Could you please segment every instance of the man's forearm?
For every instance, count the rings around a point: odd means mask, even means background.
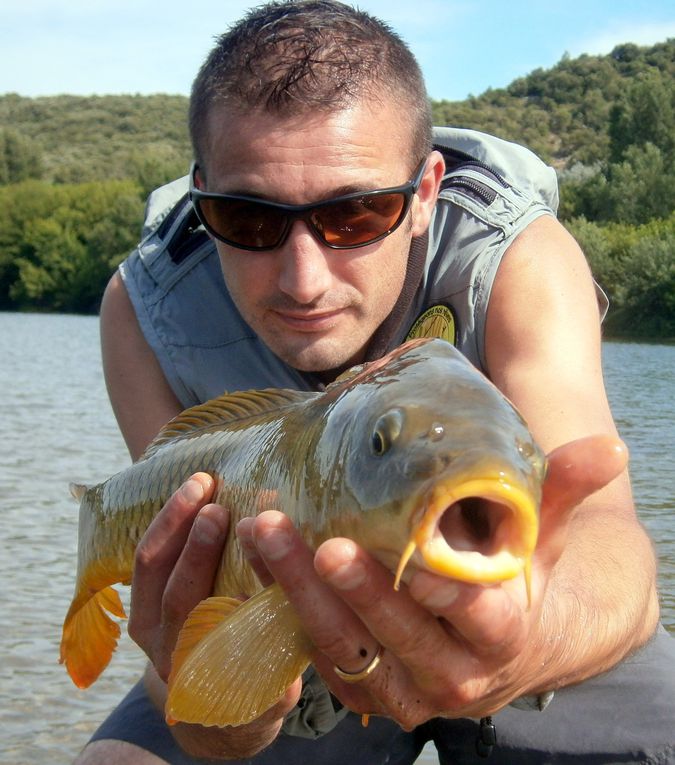
[[[565,549],[552,574],[543,607],[541,619],[540,639],[534,642],[537,658],[538,676],[531,690],[544,691],[580,682],[609,669],[647,641],[654,631],[658,620],[659,609],[655,583],[656,569],[653,547],[648,536],[634,519],[621,517],[612,511],[593,502],[583,505],[572,520],[569,536]]]
[[[180,723],[172,728],[172,734],[181,748],[191,756],[213,759],[230,760],[249,759],[274,742],[284,718],[277,721],[256,721],[248,725],[235,728],[209,728],[198,725]]]

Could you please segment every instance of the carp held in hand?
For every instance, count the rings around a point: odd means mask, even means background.
[[[392,571],[396,588],[417,568],[462,581],[489,585],[524,574],[528,592],[531,561],[536,542],[545,459],[522,419],[505,397],[447,341],[426,339],[410,341],[378,361],[350,369],[320,393],[277,389],[228,394],[187,410],[165,426],[136,463],[94,488],[71,487],[80,502],[77,588],[63,627],[61,658],[77,687],[88,687],[108,665],[121,631],[111,616],[126,616],[114,584],[131,582],[135,548],[157,512],[191,474],[204,470],[216,480],[213,501],[230,508],[232,529],[240,518],[276,508],[289,516],[312,549],[335,535],[352,539]],[[229,533],[212,596],[197,606],[183,626],[173,658],[166,712],[168,720],[220,726],[245,724],[268,710],[309,664],[312,647],[296,615],[277,584],[261,589],[233,533]],[[243,593],[252,596],[244,602],[233,599]]]

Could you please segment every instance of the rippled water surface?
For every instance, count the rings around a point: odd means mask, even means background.
[[[109,668],[90,691],[77,691],[57,662],[61,623],[73,592],[76,554],[77,505],[68,494],[69,481],[96,483],[128,464],[128,457],[108,404],[100,370],[97,320],[91,317],[0,314],[0,566],[2,627],[0,631],[0,764],[25,765],[69,763],[110,708],[118,701],[144,663],[129,639],[123,640]],[[642,518],[656,541],[661,562],[661,593],[666,625],[675,632],[675,524],[672,513],[675,494],[675,347],[606,343],[604,351],[609,393],[622,434],[631,448],[636,499]],[[427,751],[419,762],[433,763],[437,760]]]

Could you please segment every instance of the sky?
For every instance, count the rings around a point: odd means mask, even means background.
[[[216,37],[258,2],[251,0],[19,0],[0,0],[0,94],[11,92],[26,96],[148,93],[189,94],[192,80]],[[564,55],[605,54],[622,42],[648,46],[675,36],[675,1],[653,0],[641,3],[630,0],[505,0],[358,0],[358,6],[386,21],[406,40],[421,64],[432,99],[462,100],[491,88],[500,88],[540,67],[546,69],[555,65]]]

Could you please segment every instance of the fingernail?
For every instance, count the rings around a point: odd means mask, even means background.
[[[366,577],[366,572],[362,563],[356,560],[353,560],[348,563],[343,564],[334,569],[327,575],[327,582],[337,589],[346,590],[344,591],[354,590],[360,587],[364,584]]]
[[[418,599],[421,604],[432,611],[441,610],[452,605],[459,595],[460,589],[456,583],[449,582],[437,587]]]
[[[188,503],[196,503],[203,499],[204,495],[204,490],[202,484],[198,481],[191,479],[182,485],[180,490],[183,497]]]
[[[336,548],[337,541],[332,540],[331,556],[321,555],[320,572],[329,584],[337,589],[348,591],[356,589],[364,584],[366,580],[366,570],[364,564],[357,556],[357,549],[354,543],[348,540],[343,540],[340,548]],[[336,564],[331,561],[342,561]]]
[[[236,526],[236,535],[243,555],[246,560],[251,560],[255,558],[259,558],[259,554],[251,536],[254,519],[249,516],[240,520]]]
[[[196,540],[203,544],[215,544],[221,541],[223,529],[221,525],[208,514],[202,511],[197,516],[193,525],[193,533]]]
[[[273,561],[280,560],[288,554],[292,546],[292,542],[290,534],[286,531],[282,529],[276,528],[259,532],[255,534],[255,544],[260,553],[266,558]]]

